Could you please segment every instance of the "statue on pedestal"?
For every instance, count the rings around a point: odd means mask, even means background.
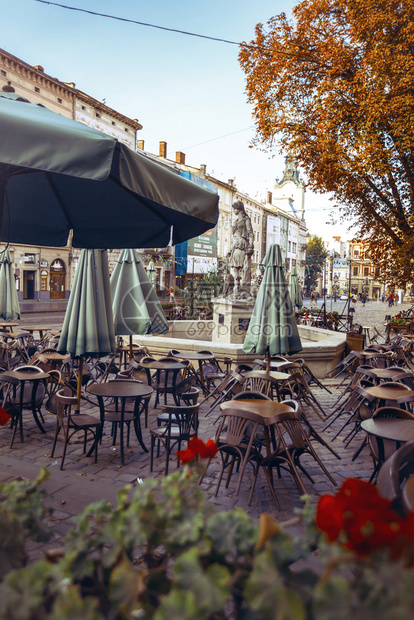
[[[235,215],[235,219],[232,226],[232,248],[230,253],[229,262],[230,271],[234,279],[234,284],[233,297],[237,299],[243,298],[248,299],[251,297],[250,289],[251,283],[251,259],[254,249],[254,234],[250,218],[245,211],[244,205],[242,201],[236,201],[233,205],[233,210]]]

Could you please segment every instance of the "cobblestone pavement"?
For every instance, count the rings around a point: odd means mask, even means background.
[[[105,435],[99,449],[97,464],[82,454],[82,444],[70,444],[65,462],[64,470],[60,472],[60,458],[62,444],[58,443],[54,460],[50,457],[55,425],[55,416],[45,413],[45,434],[40,433],[30,413],[26,412],[24,416],[24,443],[17,436],[13,448],[9,449],[10,431],[8,427],[0,427],[0,480],[8,480],[20,476],[31,479],[37,475],[41,467],[47,467],[51,478],[43,485],[48,493],[47,505],[54,509],[53,519],[50,523],[54,530],[54,538],[46,545],[30,545],[32,557],[39,555],[44,549],[59,546],[74,517],[89,503],[104,498],[115,504],[117,490],[128,483],[137,484],[137,478],[162,477],[164,461],[162,451],[159,458],[155,458],[154,473],[150,473],[150,456],[141,449],[135,438],[131,436],[131,447],[126,449],[125,466],[120,465],[119,445],[113,447],[108,424],[105,428]],[[270,512],[281,520],[291,518],[295,508],[302,506],[299,494],[289,474],[283,473],[281,480],[275,476],[275,489],[281,505],[280,512],[276,509],[264,475],[260,472],[251,506],[246,506],[251,477],[250,468],[246,472],[239,495],[234,493],[235,477],[227,490],[223,481],[216,498],[214,494],[219,468],[219,457],[215,457],[201,485],[209,501],[215,504],[220,511],[240,507],[256,518],[263,512]],[[343,443],[344,432],[331,443],[332,438],[342,425],[343,419],[339,419],[324,432],[326,421],[319,418],[310,407],[305,406],[305,411],[315,427],[342,459],[338,459],[325,447],[315,443],[316,451],[339,485],[346,477],[358,477],[369,479],[374,465],[366,447],[353,463],[352,456],[364,437],[360,432],[348,448]],[[335,489],[316,463],[306,457],[302,460],[313,479],[313,483],[303,477],[311,502],[315,503],[320,495]],[[360,323],[360,315],[364,319],[363,324],[376,326],[383,332],[384,315],[390,313],[383,303],[369,302],[365,308],[357,302],[356,319]],[[326,415],[330,414],[343,386],[338,389],[339,379],[333,380],[325,379],[323,383],[331,393],[321,388],[312,388]],[[218,408],[207,417],[205,413],[209,405],[209,400],[200,407],[200,436],[205,440],[215,435]],[[148,428],[143,428],[143,437],[148,448],[150,444],[149,428],[156,426],[156,417],[160,410],[150,407]],[[398,305],[399,310],[410,305]],[[31,324],[38,322],[31,316]]]

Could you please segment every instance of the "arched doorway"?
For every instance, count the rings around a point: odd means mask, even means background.
[[[51,263],[50,270],[50,299],[64,299],[65,295],[66,267],[64,261],[60,259],[56,259]]]

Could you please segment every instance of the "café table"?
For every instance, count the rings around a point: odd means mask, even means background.
[[[215,359],[215,354],[201,351],[197,352],[189,352],[181,353],[175,350],[174,356],[178,359],[194,361],[198,362],[199,373],[203,391],[207,392],[206,391],[205,382],[203,370],[203,362],[211,361]]]
[[[396,450],[404,443],[414,440],[414,420],[395,418],[370,418],[361,422],[361,428],[369,434],[377,438],[379,459],[372,476],[372,480],[385,460],[384,451],[384,440],[392,441],[396,443]]]
[[[33,337],[34,332],[38,331],[39,335],[39,339],[42,340],[44,336],[44,332],[49,331],[53,328],[50,327],[42,326],[23,326],[24,331],[31,333]]]
[[[223,402],[220,406],[220,410],[224,412],[239,411],[244,411],[255,418],[253,419],[264,427],[265,435],[265,442],[267,454],[271,454],[271,437],[273,440],[272,427],[278,420],[278,416],[285,413],[294,412],[293,408],[281,402],[269,400],[249,399],[235,399]]]
[[[38,358],[42,363],[46,363],[51,362],[51,367],[53,370],[70,360],[70,354],[61,354],[56,351],[50,351],[46,352],[40,352]]]
[[[414,399],[414,391],[405,389],[402,387],[391,387],[385,384],[365,388],[366,392],[378,400],[378,407],[384,406],[386,402],[395,401],[399,407],[406,402],[412,402]]]
[[[158,405],[158,392],[162,392],[164,395],[164,404],[167,405],[167,396],[168,392],[172,393],[176,405],[179,405],[178,399],[175,391],[175,387],[177,380],[177,374],[188,367],[185,363],[178,361],[167,362],[160,360],[144,358],[139,362],[139,366],[147,372],[148,382],[150,385],[152,380],[150,370],[156,371],[157,393],[157,397],[155,407]],[[171,382],[168,379],[172,377]],[[161,373],[165,373],[163,377]]]
[[[1,381],[6,383],[8,382],[12,383],[14,395],[16,392],[17,385],[20,387],[20,393],[19,406],[22,412],[24,406],[28,404],[24,402],[24,389],[26,382],[33,382],[30,405],[35,422],[42,433],[46,432],[42,425],[37,412],[36,403],[36,394],[40,382],[45,381],[50,377],[49,373],[40,370],[28,369],[18,370],[6,371],[0,375]]]
[[[254,377],[258,377],[262,375],[264,380],[267,377],[271,377],[274,383],[274,387],[276,388],[277,398],[280,401],[280,392],[279,387],[280,383],[284,383],[290,379],[291,375],[288,373],[272,370],[268,372],[265,370],[258,369],[251,371],[254,375]],[[246,378],[246,381],[248,381],[249,375],[252,373],[248,372],[246,373],[242,373],[242,376]],[[268,395],[273,398],[272,390]]]
[[[368,377],[373,377],[378,383],[386,381],[398,381],[400,376],[410,372],[406,369],[384,368],[378,368],[370,367],[369,369],[359,368],[359,367],[354,371],[359,374],[367,374]],[[414,379],[414,372],[413,377]],[[401,371],[404,370],[404,372]]]
[[[124,423],[133,423],[136,436],[144,452],[149,452],[143,440],[140,421],[140,413],[139,409],[142,398],[151,395],[154,390],[149,386],[135,381],[117,380],[102,383],[98,383],[87,386],[86,391],[91,394],[96,396],[98,400],[100,411],[100,418],[102,423],[101,430],[105,421],[120,425],[120,450],[121,464],[125,465],[124,454]],[[116,405],[116,409],[106,410],[104,400],[107,398],[115,399]],[[134,409],[133,413],[125,411],[127,399],[134,399]],[[117,409],[117,404],[118,398],[121,402],[121,408],[120,413]],[[116,437],[114,434],[114,442]]]
[[[13,327],[16,327],[20,325],[20,323],[16,322],[0,322],[0,331],[10,332]]]

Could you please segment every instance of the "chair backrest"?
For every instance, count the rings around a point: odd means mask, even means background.
[[[291,446],[295,449],[304,449],[309,446],[309,440],[295,412],[289,412],[279,415],[275,426],[278,432],[279,440],[285,449],[286,447],[286,443],[284,435],[286,435],[290,438]]]
[[[178,426],[180,438],[183,440],[188,440],[193,433],[193,431],[198,429],[198,415],[200,404],[194,404],[196,405],[184,406],[173,406],[167,405],[162,407],[162,413],[166,413],[170,416],[167,422],[168,432],[171,432],[171,425]]]
[[[65,387],[57,391],[56,395],[57,415],[57,419],[60,426],[64,426],[64,418],[66,414],[69,418],[71,413],[71,409],[72,405],[76,407],[78,402],[77,396],[72,394],[74,394],[70,387]]]
[[[273,388],[276,388],[278,382],[268,373],[264,371],[251,371],[243,374],[245,380],[244,385],[244,389],[253,391],[260,392],[272,398],[273,394]]]
[[[220,445],[220,446],[227,445],[234,447],[238,447],[243,443],[245,443],[245,438],[249,436],[249,442],[248,449],[250,448],[255,438],[258,425],[256,418],[245,411],[240,411],[234,410],[222,412],[219,425],[216,432],[216,443]]]
[[[414,414],[404,409],[389,406],[385,406],[375,410],[372,415],[373,418],[393,418],[410,419],[414,420]]]
[[[248,399],[267,400],[271,400],[270,397],[265,394],[261,392],[248,390],[243,390],[235,395],[232,400]]]
[[[252,366],[248,364],[240,363],[242,364],[238,364],[235,369],[235,372],[239,374],[247,372],[250,372],[254,370],[253,366]]]
[[[377,487],[381,495],[394,503],[394,507],[401,510],[401,488],[408,477],[414,474],[414,441],[410,441],[393,453],[385,462],[382,466],[379,472],[377,482]]]

